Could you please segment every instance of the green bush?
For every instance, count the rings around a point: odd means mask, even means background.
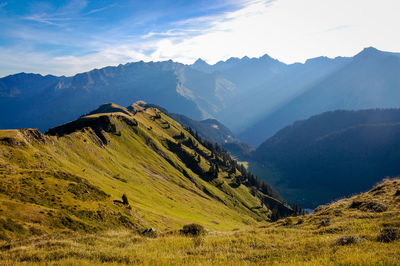
[[[196,224],[190,224],[183,226],[183,227],[180,231],[181,234],[188,236],[198,236],[207,234],[205,229],[202,225]]]

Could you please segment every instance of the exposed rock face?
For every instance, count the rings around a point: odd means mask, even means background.
[[[9,130],[3,131],[0,137],[0,142],[3,144],[15,147],[17,146],[21,146],[26,145],[29,143],[33,143],[37,142],[44,143],[46,142],[46,137],[37,129],[19,129],[17,130]]]
[[[34,128],[35,129],[21,129],[20,131],[28,141],[37,141],[42,143],[46,142],[46,138],[44,134],[41,133],[38,129]]]
[[[103,115],[105,116],[93,117],[84,117],[75,121],[53,128],[48,130],[47,134],[54,136],[62,136],[81,130],[85,128],[91,128],[104,144],[107,144],[107,140],[102,131],[110,133],[117,133],[115,125],[111,121],[109,116]]]

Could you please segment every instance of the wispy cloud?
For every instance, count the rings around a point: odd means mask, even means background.
[[[0,9],[6,6],[7,4],[7,2],[1,2],[0,5]]]
[[[59,8],[55,8],[51,6],[47,6],[47,10],[41,10],[41,2],[35,9],[40,10],[32,13],[28,15],[22,17],[23,20],[27,20],[39,23],[50,25],[61,26],[65,25],[65,22],[74,20],[75,19],[81,19],[80,14],[87,6],[87,0],[70,0],[67,4],[60,7]],[[100,11],[92,10],[95,12],[99,12]]]
[[[111,8],[117,6],[114,4],[110,4],[112,5],[108,5],[100,8],[89,10],[89,11],[85,13],[85,15],[89,15],[93,14],[98,13]]]
[[[46,14],[35,14],[23,17],[22,18],[22,19],[40,23],[51,25],[61,26],[60,22],[59,24],[58,22],[62,21],[66,21],[71,20],[71,18],[61,17],[63,18],[57,17],[49,16]]]
[[[150,32],[146,34],[141,36],[142,39],[156,38],[173,37],[183,37],[183,36],[187,37],[194,34],[201,32],[201,30],[197,29],[173,29],[163,32]]]

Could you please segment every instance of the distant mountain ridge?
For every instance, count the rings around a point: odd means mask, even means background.
[[[238,136],[242,139],[246,140],[255,145],[259,144],[268,137],[272,136],[276,131],[292,123],[297,120],[304,119],[323,112],[341,109],[353,110],[373,108],[389,108],[400,107],[400,64],[400,54],[381,52],[374,48],[366,48],[349,62],[310,86],[308,88],[288,102],[262,118],[252,126],[247,129]],[[262,135],[257,133],[262,131]]]
[[[9,115],[0,117],[0,128],[37,127],[44,130],[61,123],[71,121],[76,117],[89,112],[104,102],[115,102],[123,106],[140,99],[164,107],[172,113],[182,114],[194,120],[216,119],[228,127],[239,138],[256,146],[285,126],[293,122],[325,111],[341,109],[354,109],[399,107],[398,94],[400,59],[399,54],[379,51],[374,48],[368,48],[352,58],[340,57],[335,58],[319,57],[307,60],[304,64],[298,63],[287,65],[267,55],[257,58],[233,58],[210,65],[200,59],[190,66],[171,61],[155,62],[139,62],[93,70],[70,77],[43,76],[23,73],[0,78],[0,111]]]
[[[284,128],[260,145],[252,155],[258,163],[250,164],[250,169],[256,174],[271,182],[281,194],[289,200],[299,201],[305,207],[314,207],[338,198],[362,191],[387,176],[393,177],[400,175],[400,109],[371,109],[356,111],[333,111],[310,117],[309,119],[298,121],[291,125]]]

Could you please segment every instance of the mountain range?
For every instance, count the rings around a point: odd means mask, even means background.
[[[370,110],[348,111],[343,110],[326,112],[294,123],[284,128],[261,144],[251,155],[249,169],[269,182],[280,192],[285,199],[299,202],[303,207],[312,208],[339,198],[363,191],[380,181],[384,177],[392,177],[400,175],[400,109],[368,109]]]
[[[352,58],[338,57],[333,59],[321,57],[308,60],[304,63],[286,64],[265,55],[259,58],[233,58],[210,65],[200,59],[190,66],[171,61],[157,62],[139,62],[93,70],[70,77],[45,76],[22,73],[5,77],[0,79],[0,112],[9,114],[0,118],[0,128],[38,127],[43,132],[49,128],[72,120],[76,117],[89,112],[105,102],[115,102],[125,107],[134,100],[142,100],[164,107],[170,112],[184,115],[194,120],[216,119],[228,127],[238,138],[251,144],[257,146],[282,128],[297,120],[331,110],[399,107],[399,80],[400,58],[399,54],[380,51],[374,48],[367,48]]]
[[[239,136],[255,145],[259,144],[278,130],[298,120],[305,119],[313,115],[319,114],[323,112],[341,109],[348,110],[354,110],[374,108],[387,108],[400,107],[398,99],[400,99],[400,54],[388,53],[379,51],[373,48],[368,48],[349,60],[345,60],[345,63],[324,78],[315,80],[301,93],[270,113],[265,115],[256,123],[241,133]],[[262,135],[257,133],[262,131]]]

